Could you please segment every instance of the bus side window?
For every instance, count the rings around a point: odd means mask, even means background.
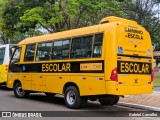
[[[86,58],[90,58],[91,57],[91,53],[92,43],[93,35],[91,35],[83,37],[83,39],[81,43],[81,45],[82,57]]]
[[[37,46],[34,44],[30,44],[32,45],[26,45],[26,49],[24,59],[25,63],[27,61],[33,61],[34,59],[35,47]]]
[[[66,40],[63,40],[62,43],[62,58],[64,59],[68,59],[69,57],[69,51],[70,43],[70,39]]]
[[[5,52],[5,48],[1,48],[0,51],[0,64],[3,64]]]
[[[81,58],[81,41],[82,37],[78,37],[80,38],[73,38],[72,40],[72,44],[71,47],[72,45],[71,50],[70,55],[71,53],[70,57],[71,58]]]
[[[63,40],[55,41],[53,45],[52,58],[53,59],[68,59],[69,57],[69,49],[70,39],[65,39],[67,40]]]
[[[39,43],[38,46],[37,51],[36,58],[37,62],[39,60],[50,60],[51,51],[52,43],[53,42],[49,42],[47,43]]]
[[[101,34],[95,34],[95,37],[93,51],[93,57],[101,57],[102,49],[103,35],[103,33],[99,33]]]
[[[62,59],[62,41],[60,39],[59,41],[55,41],[53,44],[52,58],[53,59]]]
[[[93,35],[88,35],[90,36],[87,36],[75,38],[72,39],[72,43],[71,54],[71,58],[90,58],[91,56],[91,51],[92,43]]]

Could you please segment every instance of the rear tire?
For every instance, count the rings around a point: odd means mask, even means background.
[[[119,100],[119,96],[108,96],[104,98],[100,98],[99,101],[102,105],[113,105],[117,104]]]
[[[21,83],[16,83],[14,87],[14,95],[18,98],[24,98],[28,97],[30,93],[28,92],[30,91],[23,90],[22,87]]]
[[[79,92],[77,88],[73,86],[68,87],[65,91],[65,96],[64,97],[65,103],[68,108],[75,109],[82,107],[85,107],[87,102],[87,99],[85,97],[81,97],[79,94]]]
[[[115,100],[113,104],[113,105],[117,104],[119,100],[119,96],[115,96]]]

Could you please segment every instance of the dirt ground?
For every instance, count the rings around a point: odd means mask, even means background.
[[[123,98],[122,99],[121,97],[119,102],[133,103],[136,104],[144,105],[156,107],[160,107],[160,92],[154,92],[151,94],[137,95],[128,95]]]

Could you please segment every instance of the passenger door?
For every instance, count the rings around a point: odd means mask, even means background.
[[[36,44],[28,44],[30,45],[26,45],[26,49],[22,51],[25,51],[24,58],[24,62],[22,66],[21,67],[23,72],[22,73],[21,80],[22,78],[22,88],[26,90],[32,90],[32,74],[33,70],[32,67],[29,66],[34,63],[34,56],[35,52]]]
[[[22,71],[20,64],[20,59],[21,49],[23,48],[20,47],[18,48],[16,48],[14,52],[14,54],[9,65],[9,70],[7,83],[7,87],[12,88],[12,86],[15,80],[21,80],[20,74]]]
[[[41,68],[40,66],[40,69],[37,65],[36,67],[36,64],[40,64],[41,67],[41,63],[38,62],[41,62],[46,63],[45,61],[50,60],[51,51],[52,43],[53,42],[44,42],[42,43],[38,43],[36,54],[36,58],[35,59],[36,63],[35,66],[37,69],[35,70],[33,75],[32,76],[32,90],[35,91],[39,91],[44,92],[48,91],[46,89],[46,80],[47,78],[45,74],[47,73],[42,73]]]

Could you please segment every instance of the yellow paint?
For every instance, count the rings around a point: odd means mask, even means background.
[[[8,65],[3,64],[1,65],[0,66],[0,83],[5,83],[7,80],[8,66]],[[6,71],[6,69],[7,69],[7,70]]]
[[[121,74],[118,74],[118,82],[111,80],[110,77],[113,69],[118,68],[117,64],[118,58],[117,60],[118,48],[119,46],[123,48],[123,55],[132,55],[137,54],[135,55],[142,56],[151,57],[151,59],[143,58],[137,58],[127,57],[121,56],[120,62],[121,61],[139,62],[143,62],[152,63],[153,61],[153,57],[152,46],[150,36],[148,32],[142,27],[133,21],[115,17],[108,17],[110,18],[105,18],[100,22],[104,24],[102,24],[76,29],[61,32],[39,36],[25,39],[21,41],[18,45],[22,47],[22,51],[20,60],[19,64],[23,64],[42,63],[41,67],[43,72],[49,72],[47,71],[58,72],[71,72],[71,66],[70,62],[86,61],[86,63],[80,63],[80,71],[102,70],[102,63],[94,63],[94,60],[104,60],[104,73],[14,73],[9,72],[8,77],[7,85],[9,88],[13,88],[13,84],[16,79],[20,80],[22,84],[23,89],[34,91],[47,92],[63,94],[63,88],[66,83],[70,82],[74,83],[78,86],[81,96],[96,95],[110,94],[115,95],[138,94],[147,94],[152,93],[153,89],[153,83],[149,84],[152,75],[138,74],[129,74],[125,75]],[[97,33],[103,33],[104,35],[103,39],[102,52],[102,56],[99,58],[93,58],[73,59],[57,60],[25,62],[23,62],[26,45],[29,44],[36,43],[36,45],[41,42],[45,42],[65,39],[66,38],[72,38],[78,36],[84,36],[90,34],[94,34]],[[121,71],[126,72],[130,71],[131,72],[135,71],[139,71],[138,64],[129,63],[125,63],[121,62]],[[148,72],[149,68],[147,64],[142,66],[142,71]],[[61,67],[57,64],[52,64],[60,62],[66,62]],[[148,50],[151,51],[151,55],[148,55]],[[25,79],[21,78],[25,75],[27,76]],[[88,63],[87,61],[92,61],[92,63]],[[119,81],[124,84],[118,84]],[[103,78],[103,80],[99,80],[99,78]],[[107,21],[110,23],[103,23]],[[43,64],[46,62],[48,64]],[[150,62],[147,60],[151,60]],[[116,73],[116,71],[113,72]]]

